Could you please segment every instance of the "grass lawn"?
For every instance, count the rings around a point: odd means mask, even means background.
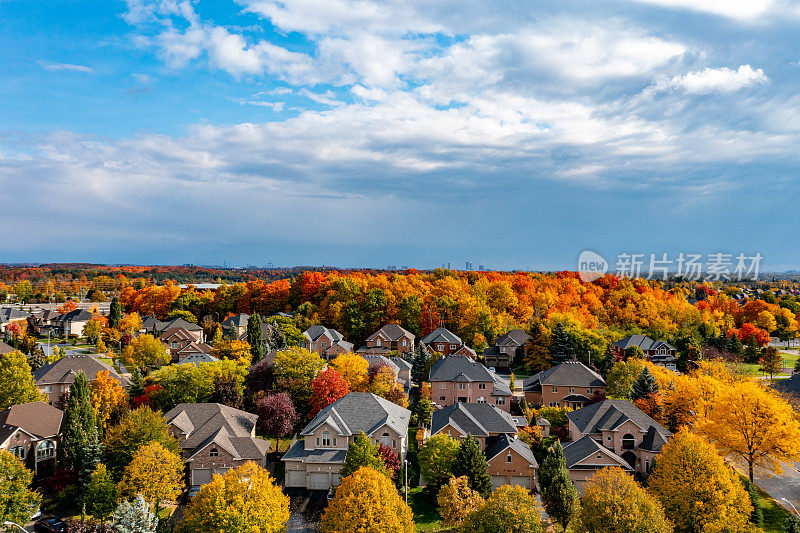
[[[761,497],[761,503],[763,511],[763,523],[762,528],[765,533],[783,533],[783,522],[791,513],[772,498],[766,493],[759,488],[759,493]]]
[[[431,532],[448,531],[443,529],[440,522],[441,518],[437,509],[436,504],[430,496],[426,495],[421,487],[410,489],[408,503],[412,510],[417,532]]]
[[[780,354],[784,361],[784,366],[787,370],[787,373],[775,374],[775,378],[782,377],[790,377],[795,364],[798,358],[798,354],[781,351]],[[744,370],[748,374],[756,376],[766,375],[760,371],[758,363],[740,363],[738,366]]]

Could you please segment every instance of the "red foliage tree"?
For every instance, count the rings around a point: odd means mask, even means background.
[[[728,336],[736,334],[741,341],[746,344],[756,344],[760,347],[766,346],[770,340],[770,336],[768,332],[763,329],[759,328],[753,324],[748,322],[743,324],[741,328],[737,329],[733,328],[728,331]]]
[[[394,452],[392,448],[383,444],[379,445],[378,455],[383,461],[387,469],[390,473],[392,479],[396,479],[398,473],[401,467],[398,454]]]
[[[296,412],[295,407],[288,393],[278,393],[263,397],[257,403],[257,409],[259,417],[258,421],[261,429],[266,434],[280,438],[289,434],[293,429],[298,420],[298,416]]]
[[[310,415],[312,417],[329,405],[347,395],[350,391],[348,382],[334,369],[330,368],[320,373],[311,383],[312,392],[311,405],[312,407]]]

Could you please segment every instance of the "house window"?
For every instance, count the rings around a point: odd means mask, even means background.
[[[499,405],[505,405],[505,398],[503,397],[498,397],[496,401],[496,404]]]
[[[466,388],[466,384],[462,383],[460,383],[458,384],[459,390],[465,390]]]
[[[622,437],[622,448],[626,450],[630,450],[634,449],[635,444],[635,440],[632,434],[627,434]]]
[[[592,388],[587,388],[587,394],[592,394],[593,392]]]
[[[333,438],[333,446],[335,447],[337,444],[337,439],[335,438]]]
[[[484,396],[482,396],[477,399],[477,403],[486,403],[486,400]]]
[[[440,344],[442,343],[438,344],[437,345],[437,350],[441,352],[444,350],[444,344]]]
[[[478,385],[478,389],[481,390],[485,390],[486,388],[486,384],[484,383],[479,383]]]
[[[36,454],[36,460],[43,460],[48,459],[54,457],[55,453],[55,444],[51,441],[42,441],[37,445]]]
[[[330,433],[326,430],[323,432],[322,439],[322,446],[327,447],[331,445],[330,437]]]
[[[26,450],[25,446],[17,446],[11,449],[11,451],[13,455],[21,459],[25,459],[26,451]]]
[[[320,444],[320,439],[318,438],[316,438],[316,445],[319,446]]]
[[[554,386],[553,388],[552,386],[552,391],[553,393],[557,393],[558,391],[558,387]]]
[[[446,397],[444,396],[440,396],[440,401],[445,401],[446,399]]]
[[[171,348],[173,349],[177,349],[179,346],[178,342],[172,342],[171,344]]]
[[[451,350],[453,350],[457,349],[457,345],[453,344],[451,344],[450,347]]]
[[[439,389],[442,390],[446,389],[446,384],[444,382],[440,382],[439,385]]]
[[[395,448],[397,447],[396,440],[393,439],[392,442],[392,447]]]
[[[389,446],[391,441],[391,436],[387,433],[385,432],[381,437],[381,443],[386,446]]]
[[[512,456],[513,455],[509,454],[507,456],[507,463],[511,463],[512,461]]]
[[[209,456],[212,457],[217,457],[219,456],[219,452],[217,448],[211,448],[209,452]]]
[[[549,407],[554,407],[556,406],[556,402],[551,402],[553,401],[549,402]]]
[[[650,463],[649,459],[645,461],[645,471],[649,473],[650,471]]]
[[[404,338],[402,341],[402,346],[407,346],[407,339]]]
[[[50,385],[46,385],[45,388],[45,393],[52,393],[52,386]]]
[[[377,338],[376,341],[376,346],[380,347],[382,344],[382,342],[380,338]]]
[[[597,454],[596,458],[599,459],[603,458],[602,457],[602,455],[601,454]]]
[[[569,387],[569,393],[572,394],[575,392],[575,388],[573,387]]]

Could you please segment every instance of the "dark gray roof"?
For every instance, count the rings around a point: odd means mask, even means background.
[[[360,354],[360,356],[368,362],[370,367],[377,366],[385,365],[391,368],[395,373],[399,372],[399,368],[397,364],[393,361],[383,355],[369,354]]]
[[[31,316],[31,313],[21,310],[21,309],[5,307],[6,308],[0,308],[0,323],[4,323],[16,319],[26,319]]]
[[[513,329],[497,338],[494,342],[495,346],[523,346],[531,337],[528,333],[520,329]]]
[[[412,364],[401,357],[394,356],[389,358],[394,364],[398,366],[398,368],[403,369],[409,370],[412,368]]]
[[[491,434],[503,433],[516,434],[517,426],[512,416],[492,405],[484,403],[457,403],[433,412],[431,424],[431,435],[436,434],[449,424],[463,433],[485,437]]]
[[[175,318],[167,323],[161,330],[167,330],[178,327],[183,328],[189,331],[201,331],[204,329],[202,327],[196,324],[189,322],[184,319],[180,318]]]
[[[461,346],[462,342],[460,338],[445,328],[438,328],[422,338],[422,342],[426,344],[430,344],[439,342],[457,344]]]
[[[377,337],[379,337],[391,341],[396,341],[404,337],[411,337],[412,343],[415,338],[415,335],[396,324],[387,324],[371,335],[365,340],[370,341]]]
[[[640,347],[643,351],[659,349],[657,348],[664,346],[671,350],[675,350],[675,347],[663,341],[656,341],[644,335],[639,334],[626,337],[612,344],[624,350],[630,347],[636,346]]]
[[[545,371],[540,372],[524,381],[524,390],[531,392],[540,390],[541,385],[554,386],[597,387],[605,387],[606,383],[601,376],[578,361],[567,361]]]
[[[375,395],[370,393],[351,392],[344,397],[323,409],[314,418],[302,431],[300,435],[308,435],[321,425],[326,422],[336,429],[340,435],[351,436],[363,432],[368,436],[385,424],[401,435],[406,435],[411,412],[404,408]]]
[[[58,409],[43,402],[31,402],[13,406],[0,412],[0,433],[11,435],[18,427],[37,438],[43,438],[56,436],[60,434],[63,420],[63,412]],[[5,440],[0,437],[0,444]]]
[[[67,355],[55,362],[44,365],[32,373],[37,386],[41,386],[49,384],[72,384],[79,371],[83,371],[89,381],[94,380],[97,374],[102,371],[108,371],[110,376],[115,378],[125,387],[130,386],[130,381],[126,378],[120,375],[110,366],[90,355]]]
[[[631,403],[625,400],[605,400],[602,402],[596,403],[568,413],[567,417],[573,422],[581,434],[598,434],[605,430],[614,430],[629,419],[643,431],[647,431],[652,427],[667,440],[672,434],[664,427]]]
[[[313,325],[302,334],[311,341],[315,341],[326,334],[335,342],[344,340],[343,335],[333,328],[327,328],[321,325]]]
[[[604,454],[610,457],[617,462],[619,467],[629,471],[633,470],[631,466],[626,461],[609,449],[601,445],[593,438],[587,435],[576,441],[564,445],[563,451],[567,468],[597,469],[609,466],[605,464],[589,464],[576,466],[576,464],[599,452]]]
[[[509,448],[515,451],[536,468],[539,466],[529,446],[514,436],[506,434],[492,437],[488,439],[485,451],[487,461],[504,452]]]
[[[167,323],[159,320],[152,316],[147,316],[143,321],[143,329],[150,331],[157,332],[164,331]]]
[[[652,425],[648,430],[643,440],[638,447],[644,450],[659,453],[661,452],[663,445],[667,443],[667,438],[656,430]]]
[[[87,321],[93,317],[93,314],[89,312],[84,309],[76,309],[66,313],[60,314],[52,319],[52,321],[59,322],[82,322]]]
[[[17,351],[13,347],[2,341],[0,341],[0,355],[10,353],[14,351]]]
[[[282,458],[283,461],[292,460],[299,460],[311,463],[343,463],[345,459],[347,451],[346,449],[334,449],[326,448],[310,450],[305,450],[304,439],[298,439],[284,455]]]
[[[452,355],[447,357],[443,357],[438,360],[431,366],[429,378],[430,381],[467,382],[494,382],[494,387],[493,396],[512,396],[511,391],[507,383],[495,373],[482,364],[464,355]]]
[[[249,315],[247,314],[241,313],[230,317],[224,320],[220,325],[226,326],[230,326],[232,325],[238,327],[244,326],[248,323]]]

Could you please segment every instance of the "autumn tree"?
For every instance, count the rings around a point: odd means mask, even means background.
[[[213,478],[211,482],[205,484],[189,503],[178,531],[187,533],[221,531],[228,533],[250,533],[254,532],[273,533],[283,532],[289,519],[289,498],[282,493],[280,486],[276,484],[266,469],[250,461]]]
[[[377,454],[383,463],[391,478],[396,480],[401,467],[399,455],[391,447],[381,443],[378,446]]]
[[[724,462],[713,445],[686,430],[680,430],[664,447],[649,478],[649,490],[661,503],[668,519],[672,521],[677,532],[724,531],[734,533],[749,531],[749,520],[752,508],[749,498],[740,481],[737,473]]]
[[[468,480],[470,488],[484,497],[488,497],[492,490],[491,478],[488,473],[488,467],[485,455],[481,449],[477,440],[471,434],[460,442],[459,448],[452,466],[452,474],[457,477],[465,476]]]
[[[85,499],[86,509],[90,514],[99,519],[104,520],[110,517],[117,505],[117,493],[116,486],[110,474],[104,464],[99,463],[92,474],[87,490]]]
[[[0,354],[0,411],[17,404],[39,401],[46,401],[36,386],[26,357],[20,351],[13,351],[8,353]]]
[[[544,529],[539,506],[533,496],[526,490],[518,486],[503,485],[494,491],[485,504],[477,509],[466,518],[462,525],[461,532],[466,533],[543,533]]]
[[[107,326],[108,322],[107,317],[98,314],[87,321],[83,329],[83,335],[89,344],[96,344],[101,340],[101,336],[105,327]]]
[[[277,440],[290,434],[298,420],[298,416],[289,394],[285,393],[277,393],[265,396],[257,402],[257,412],[259,416],[258,422],[261,430],[266,434],[270,436],[274,436]]]
[[[119,297],[113,297],[110,305],[110,309],[108,317],[108,323],[109,327],[113,328],[117,328],[123,316],[123,312]]]
[[[580,530],[589,533],[671,533],[674,529],[666,517],[659,501],[649,494],[628,474],[617,467],[601,469],[584,484],[584,494],[581,500],[581,506],[577,519],[580,525]]]
[[[323,514],[320,526],[321,533],[351,533],[360,531],[374,533],[413,533],[414,529],[413,515],[410,508],[401,498],[391,480],[379,471],[366,467],[361,467],[349,476],[343,478],[332,500]]]
[[[783,360],[777,348],[773,346],[767,346],[761,350],[761,356],[759,360],[760,364],[759,371],[770,374],[770,379],[773,379],[774,374],[781,372],[783,369]]]
[[[458,441],[443,433],[439,433],[430,437],[419,450],[418,455],[421,473],[427,484],[432,486],[437,487],[444,483],[453,475],[452,468],[460,447]]]
[[[218,359],[227,359],[241,362],[241,364],[248,365],[251,363],[251,345],[246,341],[234,339],[225,339],[215,343],[210,353],[214,357]]]
[[[560,441],[556,440],[550,449],[538,472],[540,481],[542,501],[548,515],[565,529],[577,512],[579,504],[579,497],[576,489],[570,478]]]
[[[311,416],[315,415],[328,406],[347,395],[350,391],[348,382],[332,367],[318,374],[311,382],[312,395],[311,400]]]
[[[607,395],[612,398],[619,399],[630,399],[634,383],[645,367],[644,360],[635,358],[625,360],[616,362],[606,377],[607,389]]]
[[[528,331],[531,337],[526,343],[523,348],[524,352],[523,362],[524,366],[532,372],[538,372],[546,370],[553,366],[553,360],[551,356],[551,338],[552,334],[550,328],[542,321],[537,320]]]
[[[724,454],[733,454],[747,463],[749,478],[752,482],[755,468],[762,468],[778,475],[782,473],[782,464],[800,460],[800,424],[790,404],[771,391],[754,382],[748,381],[741,381],[719,389],[711,400],[707,415],[698,421],[698,430],[709,438]]]
[[[339,473],[342,478],[346,477],[353,473],[361,467],[368,467],[385,475],[391,476],[383,460],[379,454],[379,446],[371,442],[364,432],[360,432],[349,445],[344,462]]]
[[[160,413],[156,412],[146,406],[124,413],[117,424],[109,427],[106,431],[104,438],[105,448],[104,461],[116,480],[121,477],[124,468],[129,464],[140,447],[152,442],[157,442],[172,453],[179,453],[178,441],[169,434],[167,425]]]
[[[213,377],[213,391],[209,399],[210,403],[220,403],[238,409],[242,409],[244,402],[241,392],[238,377],[233,373],[218,375]]]
[[[184,463],[180,456],[165,448],[159,442],[151,442],[140,447],[134,455],[132,461],[125,469],[119,488],[120,495],[130,497],[140,493],[147,502],[154,506],[157,516],[163,502],[172,502],[180,495],[183,485],[182,481]]]
[[[165,345],[158,339],[148,334],[144,334],[133,338],[129,344],[123,349],[121,357],[124,364],[129,367],[158,367],[168,362],[170,358],[167,354]]]
[[[90,385],[91,401],[94,408],[97,422],[104,430],[112,412],[116,409],[123,403],[127,402],[127,394],[117,379],[111,377],[109,371],[105,370],[96,374],[95,378]]]
[[[141,330],[143,326],[143,322],[138,313],[132,312],[121,319],[117,324],[117,328],[121,333],[133,336]]]
[[[367,385],[367,372],[370,364],[362,357],[352,352],[347,352],[338,356],[331,361],[330,366],[335,370],[348,382],[350,391],[357,392],[362,392],[366,391]]]
[[[317,376],[326,363],[317,353],[301,348],[294,347],[277,352],[273,366],[276,380],[275,385],[277,390],[289,393],[297,409],[304,414],[309,412],[312,393],[311,388],[311,381]]]
[[[39,506],[42,496],[37,492],[30,490],[29,488],[33,479],[33,473],[24,466],[21,460],[6,450],[0,450],[0,522],[12,521],[18,523],[26,524]]]
[[[448,483],[442,486],[438,494],[437,500],[443,523],[446,527],[456,528],[460,526],[464,520],[470,513],[484,505],[485,501],[481,495],[469,487],[469,482],[466,476],[459,477],[451,477]]]

